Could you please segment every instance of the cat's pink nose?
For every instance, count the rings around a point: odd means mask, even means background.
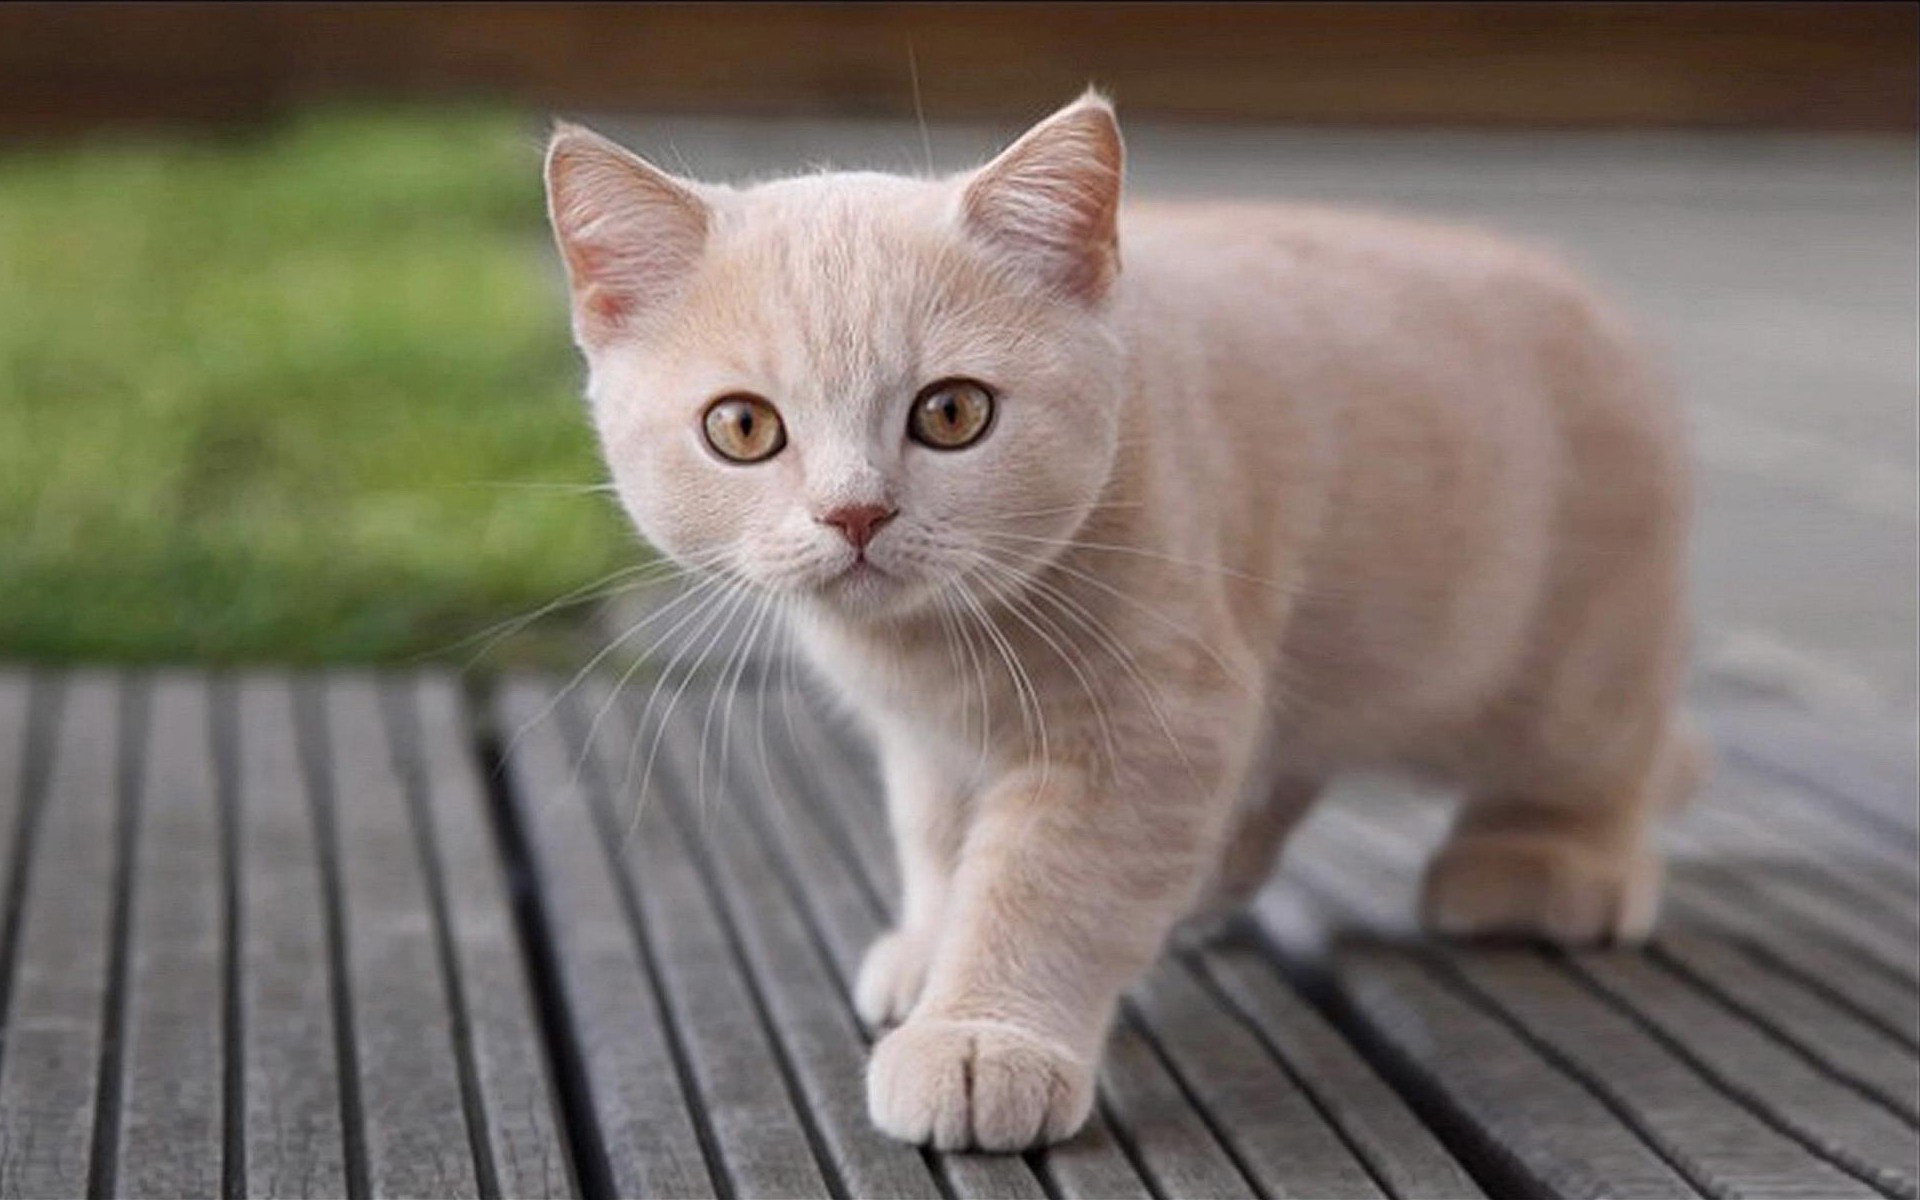
[[[820,523],[835,527],[858,550],[863,551],[880,527],[897,515],[898,510],[875,504],[840,505],[816,518]]]

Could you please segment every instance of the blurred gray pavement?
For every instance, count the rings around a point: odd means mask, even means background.
[[[1679,379],[1692,423],[1703,482],[1695,558],[1700,686],[1784,697],[1820,710],[1911,717],[1920,673],[1920,447],[1915,395],[1920,392],[1920,158],[1911,139],[1718,134],[1513,134],[1328,132],[1128,122],[1131,185],[1138,195],[1349,202],[1469,221],[1559,248],[1635,312]],[[744,180],[822,165],[913,171],[962,167],[988,154],[1018,129],[934,124],[925,138],[912,122],[606,118],[592,122],[671,168],[706,178]]]

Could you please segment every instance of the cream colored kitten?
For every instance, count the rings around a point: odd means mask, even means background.
[[[867,1082],[872,1119],[900,1139],[1005,1150],[1068,1137],[1088,1116],[1100,1048],[1120,996],[1184,914],[1248,897],[1273,865],[1288,830],[1334,772],[1363,764],[1405,764],[1459,783],[1470,798],[1426,881],[1425,918],[1444,933],[1517,932],[1575,944],[1644,935],[1655,915],[1658,871],[1648,821],[1690,786],[1690,743],[1677,720],[1689,475],[1675,414],[1616,321],[1555,262],[1481,235],[1369,216],[1277,207],[1121,207],[1122,144],[1110,106],[1092,93],[1047,119],[980,171],[945,180],[828,173],[737,189],[675,179],[582,128],[558,129],[546,163],[551,215],[572,281],[574,330],[589,362],[591,405],[619,494],[643,534],[666,553],[782,596],[808,655],[865,717],[878,742],[905,889],[899,925],[868,952],[855,999],[868,1020],[901,1022],[876,1045]]]

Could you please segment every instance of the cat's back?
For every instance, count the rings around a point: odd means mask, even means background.
[[[1160,427],[1201,432],[1154,441],[1177,466],[1166,477],[1210,480],[1168,508],[1190,517],[1189,542],[1219,528],[1234,558],[1265,578],[1310,569],[1301,586],[1318,600],[1297,605],[1287,645],[1297,672],[1315,647],[1340,649],[1327,711],[1353,715],[1330,697],[1351,687],[1362,709],[1411,728],[1503,678],[1539,605],[1584,587],[1555,564],[1613,560],[1623,539],[1675,544],[1685,525],[1688,474],[1677,410],[1627,324],[1554,254],[1485,232],[1394,216],[1313,207],[1145,204],[1125,217],[1118,316],[1130,347],[1139,400]],[[1275,514],[1298,518],[1316,513],[1305,541]]]
[[[1592,295],[1576,273],[1549,251],[1477,228],[1379,211],[1300,204],[1143,202],[1128,206],[1122,221],[1123,278],[1131,285],[1132,299],[1149,307],[1180,305],[1191,311],[1240,312],[1270,320],[1277,315],[1319,316],[1318,332],[1328,332],[1327,321],[1348,319],[1366,326],[1392,315],[1403,333],[1419,333],[1421,314],[1436,320],[1458,315],[1462,301],[1471,301],[1483,317],[1538,313],[1540,302],[1590,304]]]
[[[1195,402],[1279,395],[1304,404],[1318,397],[1359,405],[1354,418],[1419,415],[1420,422],[1507,420],[1516,404],[1547,424],[1580,423],[1580,412],[1633,426],[1637,441],[1678,440],[1670,399],[1631,324],[1573,268],[1552,251],[1471,227],[1365,210],[1287,204],[1147,203],[1130,207],[1123,216],[1118,317],[1142,366],[1177,363],[1193,376]],[[1610,376],[1618,386],[1592,387],[1595,378]]]

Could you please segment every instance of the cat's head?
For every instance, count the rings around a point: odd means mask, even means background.
[[[570,280],[574,334],[588,361],[590,404],[618,494],[643,536],[671,557],[858,620],[921,610],[955,580],[975,594],[1010,591],[1083,523],[1110,477],[1118,444],[1120,361],[1106,311],[1119,264],[1116,227],[1123,149],[1110,105],[1091,93],[1040,123],[982,169],[938,181],[868,173],[825,173],[734,189],[675,178],[591,131],[564,125],[553,134],[546,165],[549,212]]]

